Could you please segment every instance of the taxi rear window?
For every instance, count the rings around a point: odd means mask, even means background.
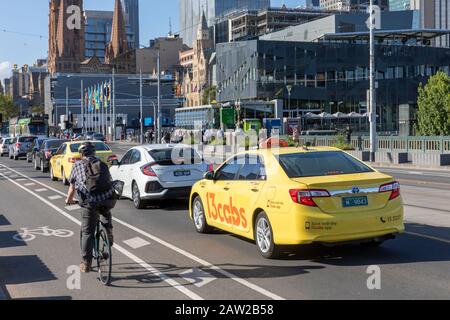
[[[343,152],[335,151],[331,151],[327,152],[322,152],[300,153],[278,155],[280,164],[286,173],[291,178],[295,178],[319,176],[327,176],[347,174],[366,173],[374,171],[372,169]]]
[[[96,151],[109,151],[111,150],[106,144],[102,143],[93,143],[94,146]],[[79,149],[81,145],[81,143],[79,144],[74,144],[70,145],[71,152],[74,153],[78,152]]]

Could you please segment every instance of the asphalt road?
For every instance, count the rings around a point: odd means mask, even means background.
[[[402,183],[408,231],[380,248],[369,249],[354,245],[330,248],[314,245],[294,248],[280,260],[264,260],[258,253],[253,243],[222,232],[206,235],[197,234],[188,218],[187,203],[182,201],[159,202],[143,211],[135,210],[131,202],[126,200],[120,201],[114,211],[115,239],[112,287],[105,288],[97,281],[95,272],[81,276],[81,288],[73,288],[70,268],[79,264],[79,233],[80,213],[78,207],[66,207],[63,198],[67,190],[60,182],[52,182],[47,175],[36,171],[27,162],[0,158],[0,296],[18,299],[164,299],[174,300],[189,299],[251,300],[270,299],[450,299],[450,175],[438,172],[389,169],[381,170],[393,175]],[[47,227],[52,230],[68,230],[69,237],[58,237],[61,233],[37,234],[34,240],[24,243],[13,238],[22,228],[37,229]],[[367,288],[368,267],[374,265],[381,269],[381,290],[371,290]],[[120,145],[113,148],[120,156],[128,146]]]

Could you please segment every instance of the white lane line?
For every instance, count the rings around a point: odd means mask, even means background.
[[[34,186],[37,184],[33,183],[26,183],[28,184],[23,184],[28,187],[30,186]]]
[[[73,211],[80,210],[81,208],[81,207],[77,205],[73,205],[71,206],[66,206],[65,209],[69,211]]]
[[[139,237],[138,237],[124,241],[123,242],[130,247],[134,249],[137,249],[150,245],[150,242],[147,241]]]
[[[196,287],[201,288],[207,285],[217,279],[217,278],[206,272],[202,270],[195,268],[186,271],[180,274],[181,277],[187,281],[195,285]]]
[[[54,196],[49,196],[48,199],[51,200],[57,200],[62,199],[62,196],[56,195]]]
[[[419,237],[433,240],[450,244],[450,240],[445,239],[428,235],[412,232],[408,232],[410,231],[404,233],[406,233],[406,234]]]
[[[237,276],[212,264],[207,261],[200,258],[163,240],[146,232],[135,227],[125,222],[113,217],[113,220],[134,231],[180,254],[200,264],[209,269],[215,270],[217,272],[241,284],[242,285],[255,291],[274,300],[286,300],[280,296],[273,293],[259,286]],[[21,173],[20,174],[28,179],[48,188],[53,191],[64,196],[66,194],[41,182],[27,176]],[[15,170],[8,167],[7,168],[14,171]]]
[[[21,182],[26,181],[28,180],[24,178],[20,178],[15,180],[18,182]]]
[[[137,263],[147,270],[154,274],[174,288],[181,292],[193,300],[204,300],[204,299],[184,286],[179,283],[175,280],[162,273],[158,270],[150,265],[146,263],[141,259],[136,256],[119,245],[115,244],[113,248],[117,250],[133,261]],[[70,220],[75,223],[79,226],[81,226],[81,222],[53,204],[42,197],[21,185],[5,176],[4,174],[0,173],[4,177],[11,182],[16,185],[20,188],[34,196]]]
[[[113,218],[113,220],[146,237],[188,258],[200,264],[209,269],[214,270],[219,273],[239,283],[244,286],[249,288],[257,292],[274,300],[285,300],[284,298],[246,280],[236,276],[235,275],[212,264],[207,261],[200,258],[157,237],[135,227],[127,223],[116,218]]]
[[[48,191],[48,189],[44,188],[40,188],[42,189],[36,189],[35,192],[40,193]]]

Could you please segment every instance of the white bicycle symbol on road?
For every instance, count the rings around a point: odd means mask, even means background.
[[[27,242],[31,241],[35,239],[37,235],[40,235],[48,237],[54,236],[55,237],[64,238],[68,238],[73,236],[74,234],[75,233],[69,230],[59,229],[51,229],[47,226],[39,228],[35,229],[21,228],[22,232],[15,235],[13,237],[14,240],[23,242]]]

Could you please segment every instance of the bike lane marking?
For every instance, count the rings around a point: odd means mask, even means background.
[[[158,277],[162,280],[188,297],[193,300],[205,300],[195,293],[179,283],[145,262],[141,259],[119,245],[115,244],[113,248],[120,252],[131,260],[137,263],[150,272],[154,275]],[[32,195],[46,204],[50,207],[79,226],[81,226],[81,221],[73,217],[66,212],[42,197],[18,183],[8,177],[0,172],[1,177],[2,176],[12,183],[16,185],[20,188]]]
[[[286,299],[272,292],[233,274],[193,254],[149,233],[142,230],[127,223],[123,221],[113,217],[113,220],[126,227],[164,246],[193,261],[194,261],[207,268],[213,270],[234,281],[252,290],[273,300],[284,300]],[[66,194],[41,182],[27,176],[13,169],[4,165],[2,165],[10,170],[14,171],[23,176],[55,192],[65,196]]]

